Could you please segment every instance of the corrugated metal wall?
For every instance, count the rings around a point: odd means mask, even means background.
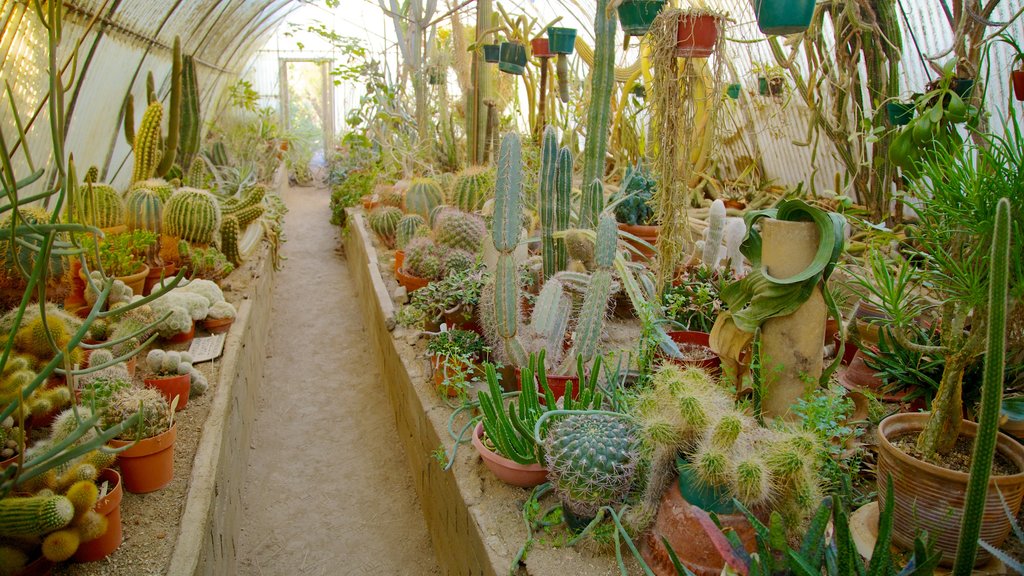
[[[222,91],[244,71],[253,55],[271,35],[282,20],[300,4],[291,0],[175,0],[166,2],[131,0],[75,0],[64,3],[66,15],[59,62],[68,63],[74,47],[80,44],[78,63],[81,82],[65,99],[69,110],[67,152],[74,155],[78,167],[98,166],[104,179],[119,187],[127,184],[131,168],[130,148],[120,128],[125,97],[130,88],[136,99],[136,122],[144,110],[146,73],[153,71],[160,98],[168,98],[171,48],[175,35],[181,36],[183,52],[195,56],[205,122],[216,118],[214,107]],[[11,86],[19,113],[26,119],[30,152],[37,167],[47,165],[51,149],[46,101],[46,36],[33,10],[27,10],[23,0],[1,0],[0,21],[4,24],[0,47],[0,74]],[[10,105],[5,95],[0,110],[0,124],[10,145],[16,139]],[[19,151],[14,170],[20,176],[27,174],[25,157]]]

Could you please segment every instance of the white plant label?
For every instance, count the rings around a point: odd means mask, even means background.
[[[195,364],[215,359],[221,356],[227,333],[222,333],[193,339],[189,348],[189,352],[193,358],[193,364]]]

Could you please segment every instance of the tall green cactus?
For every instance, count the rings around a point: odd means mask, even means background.
[[[592,229],[596,228],[598,220],[604,206],[604,189],[603,184],[600,179],[595,178],[588,187],[584,187],[580,204],[580,229]]]
[[[220,229],[221,237],[221,251],[224,255],[232,264],[236,266],[240,265],[243,259],[240,252],[239,245],[239,239],[241,231],[241,227],[236,217],[232,215],[224,216]]]
[[[608,137],[610,129],[611,98],[614,86],[615,40],[617,25],[617,13],[606,9],[607,1],[597,0],[595,14],[595,52],[592,70],[591,100],[588,115],[586,141],[584,152],[583,182],[587,185],[595,180],[603,180]],[[602,207],[594,204],[594,196],[584,194],[580,214],[580,228],[596,228]]]
[[[558,233],[569,229],[571,209],[572,179],[573,173],[573,160],[572,153],[568,147],[563,147],[558,151],[555,190],[554,225],[554,232]],[[568,262],[568,258],[565,240],[561,238],[555,238],[553,247],[555,267],[556,271],[565,270]]]
[[[182,59],[180,38],[176,35],[173,44],[172,69],[170,77],[171,87],[168,108],[168,134],[163,140],[163,145],[161,158],[155,173],[158,177],[163,177],[171,171],[177,156],[181,119],[182,81]]]
[[[135,162],[132,175],[132,183],[149,179],[154,176],[160,159],[161,129],[161,122],[163,114],[163,106],[158,102],[153,102],[146,110],[138,129],[135,133],[133,148],[135,156]]]
[[[988,308],[988,323],[980,415],[973,453],[973,457],[961,525],[960,538],[953,573],[957,576],[965,576],[972,573],[975,562],[993,462],[997,443],[1004,377],[1007,321],[1006,317],[1009,287],[1010,255],[1012,227],[1010,200],[1003,198],[997,203],[994,237],[991,249]]]
[[[492,233],[492,240],[499,254],[494,275],[494,315],[497,334],[502,340],[506,354],[518,365],[524,365],[527,359],[525,351],[516,337],[520,321],[520,285],[513,253],[519,242],[522,219],[522,161],[521,140],[517,133],[509,133],[502,139],[498,161]]]
[[[553,233],[555,229],[556,182],[558,163],[558,142],[556,129],[549,124],[543,131],[541,147],[541,160],[539,182],[539,208],[541,227],[543,274],[544,279],[550,278],[557,270],[556,265]]]
[[[590,284],[577,320],[575,341],[570,359],[580,355],[587,361],[596,354],[608,307],[608,303],[612,290],[612,268],[614,264],[618,237],[617,224],[611,214],[602,214],[599,219],[595,252],[595,261],[596,269],[593,273]]]
[[[190,166],[198,153],[200,148],[200,130],[201,126],[200,107],[197,79],[193,55],[186,55],[182,57],[181,80],[182,91],[181,104],[180,138],[178,148],[181,166]],[[203,186],[195,183],[191,186]]]

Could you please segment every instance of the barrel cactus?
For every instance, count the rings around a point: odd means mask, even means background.
[[[176,188],[165,180],[161,178],[152,178],[133,183],[129,188],[129,192],[142,188],[151,190],[157,193],[162,201],[166,203],[174,192]]]
[[[437,245],[431,238],[416,238],[405,247],[405,258],[403,267],[406,272],[413,276],[430,280],[437,280],[442,278],[446,269],[445,259],[449,250]]]
[[[421,216],[417,214],[411,214],[403,217],[398,223],[395,234],[396,244],[397,248],[402,249],[416,236],[421,227],[426,227],[426,220]]]
[[[453,205],[466,212],[475,212],[480,210],[486,200],[493,196],[495,174],[492,169],[477,166],[468,168],[459,174],[454,182],[448,203]]]
[[[215,197],[208,191],[192,188],[181,188],[173,194],[165,206],[163,214],[163,228],[164,232],[192,243],[207,245],[213,243],[215,233],[219,231],[222,218],[219,205]]]
[[[149,438],[160,434],[170,429],[170,408],[164,396],[157,389],[132,387],[119,390],[112,395],[103,414],[104,429],[114,426],[142,412],[141,438]],[[138,429],[134,427],[124,432],[127,439],[133,439]]]
[[[405,210],[405,196],[404,192],[405,191],[391,187],[379,195],[380,203],[385,206],[389,206]]]
[[[124,207],[125,215],[124,222],[130,231],[141,229],[157,233],[161,233],[162,223],[163,201],[156,191],[146,188],[137,188],[128,193]]]
[[[124,206],[121,196],[113,187],[106,184],[86,182],[77,188],[78,201],[75,207],[76,214],[68,219],[81,223],[101,228],[110,228],[122,225],[124,218]]]
[[[438,217],[434,227],[434,233],[437,244],[474,253],[480,251],[486,230],[483,218],[477,215],[457,210],[450,210],[445,212]]]
[[[622,501],[629,492],[639,460],[639,441],[633,426],[621,417],[605,414],[575,414],[551,424],[544,442],[546,464],[550,476],[566,510],[581,519],[593,518],[602,507],[614,505]]]
[[[381,206],[374,209],[368,216],[368,222],[370,227],[387,246],[393,246],[398,225],[403,216],[402,211],[398,208],[391,206]]]
[[[413,181],[406,194],[405,200],[406,212],[418,214],[429,219],[432,209],[443,203],[444,195],[441,186],[434,180],[427,178],[418,178]]]

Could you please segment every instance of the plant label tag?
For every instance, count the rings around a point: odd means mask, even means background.
[[[195,364],[215,359],[221,356],[227,333],[222,333],[193,339],[189,348],[189,352],[193,358],[193,364]]]

